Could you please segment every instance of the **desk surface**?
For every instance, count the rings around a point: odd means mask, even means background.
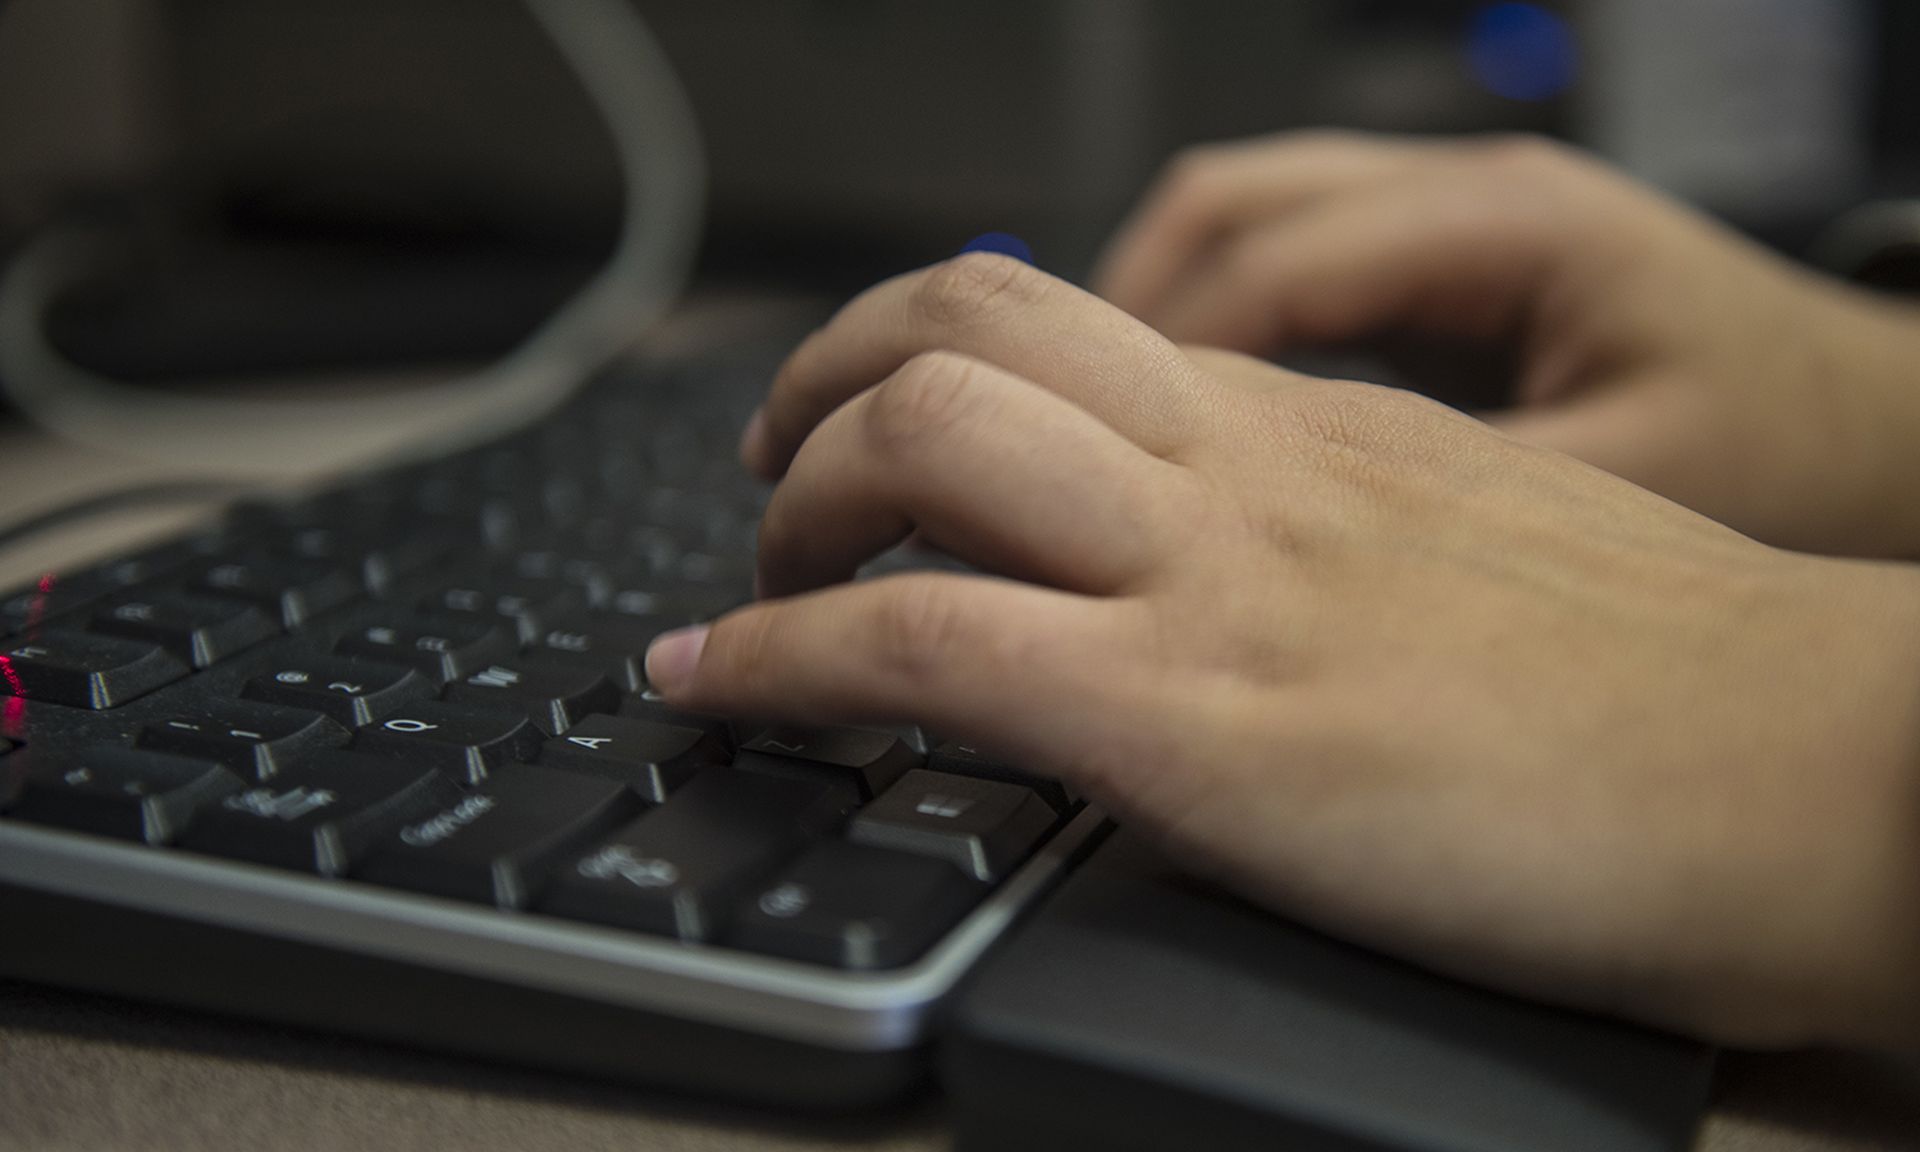
[[[77,1149],[332,1150],[460,1148],[518,1150],[658,1149],[662,1152],[925,1152],[948,1144],[937,1099],[886,1114],[834,1125],[694,1104],[615,1086],[0,981],[0,1148]],[[1724,1059],[1716,1105],[1698,1141],[1702,1152],[1872,1152],[1920,1149],[1920,1061],[1824,1053]],[[191,467],[146,463],[73,447],[16,427],[0,432],[0,523],[81,494],[135,482],[193,474]],[[0,553],[0,590],[44,569],[107,551],[182,525],[191,509],[104,518]],[[738,305],[723,302],[684,316],[659,338],[667,345],[699,344],[702,332],[737,332],[745,317]],[[784,309],[758,321],[791,329],[794,312]],[[315,436],[350,433],[351,411]],[[303,462],[290,459],[279,481],[300,480]]]

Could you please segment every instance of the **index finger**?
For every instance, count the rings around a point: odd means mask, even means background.
[[[1107,302],[1007,256],[972,253],[886,281],[858,296],[795,350],[777,375],[767,401],[742,440],[742,459],[752,471],[770,480],[782,474],[810,430],[841,404],[892,374],[917,355],[935,351],[958,352],[1024,378],[1072,401],[1151,453],[1162,456],[1184,441],[1205,382],[1174,344]]]

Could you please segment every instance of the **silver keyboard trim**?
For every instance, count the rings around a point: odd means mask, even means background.
[[[332,880],[0,819],[0,883],[427,967],[841,1050],[879,1052],[909,1048],[926,1041],[929,1017],[955,984],[1025,907],[1053,883],[1106,819],[1090,806],[1068,823],[926,955],[910,966],[881,973],[854,973],[521,912],[504,911],[345,880]]]

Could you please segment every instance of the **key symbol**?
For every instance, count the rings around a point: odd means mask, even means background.
[[[447,652],[451,644],[446,638],[437,636],[421,636],[416,643],[416,648],[422,651],[441,653]]]
[[[568,736],[568,741],[591,750],[597,751],[601,745],[610,742],[614,738],[608,737]]]
[[[498,688],[509,688],[519,683],[521,676],[517,671],[495,665],[469,678],[469,683],[474,685]]]
[[[802,742],[790,744],[768,738],[765,742],[767,747],[778,749],[790,753],[801,753],[807,746]]]
[[[643,615],[653,612],[658,599],[649,592],[628,590],[618,593],[614,599],[614,609],[622,614]]]
[[[937,793],[927,795],[915,806],[916,813],[942,818],[956,818],[974,805],[971,799],[952,797]]]
[[[334,681],[327,685],[328,690],[338,691],[352,695],[358,695],[364,690],[364,686],[343,681]]]
[[[548,646],[556,649],[575,652],[586,652],[591,645],[588,635],[555,630],[549,633],[546,640]]]
[[[94,778],[89,768],[79,768],[67,772],[63,777],[64,782],[71,786],[78,786],[91,782]]]
[[[403,718],[397,718],[386,721],[383,726],[387,730],[404,733],[421,733],[437,729],[439,725],[413,719]]]
[[[9,655],[14,658],[27,659],[33,659],[47,656],[50,652],[42,646],[29,645],[13,650]]]
[[[779,918],[791,918],[803,912],[811,902],[812,894],[805,886],[789,882],[780,885],[764,893],[758,901],[758,908],[768,916]]]
[[[309,674],[303,671],[289,670],[277,673],[275,678],[278,682],[291,685],[305,684],[310,678]]]
[[[246,569],[240,565],[219,565],[209,572],[207,579],[209,584],[225,588],[237,588],[245,585],[247,578]]]
[[[154,610],[150,604],[140,603],[128,603],[119,606],[114,611],[113,615],[118,619],[134,622],[142,622],[149,621],[153,618]]]
[[[373,627],[366,630],[365,635],[369,642],[382,645],[392,645],[396,643],[396,635],[394,629],[387,627]]]
[[[264,736],[259,732],[237,729],[230,729],[228,734],[230,738],[257,741],[263,740]]]

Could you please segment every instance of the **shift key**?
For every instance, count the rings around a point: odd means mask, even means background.
[[[355,876],[364,881],[508,908],[523,908],[535,895],[555,859],[606,833],[640,811],[641,801],[621,782],[531,766],[514,766],[495,775],[486,785],[435,813],[408,824],[382,838]]]

